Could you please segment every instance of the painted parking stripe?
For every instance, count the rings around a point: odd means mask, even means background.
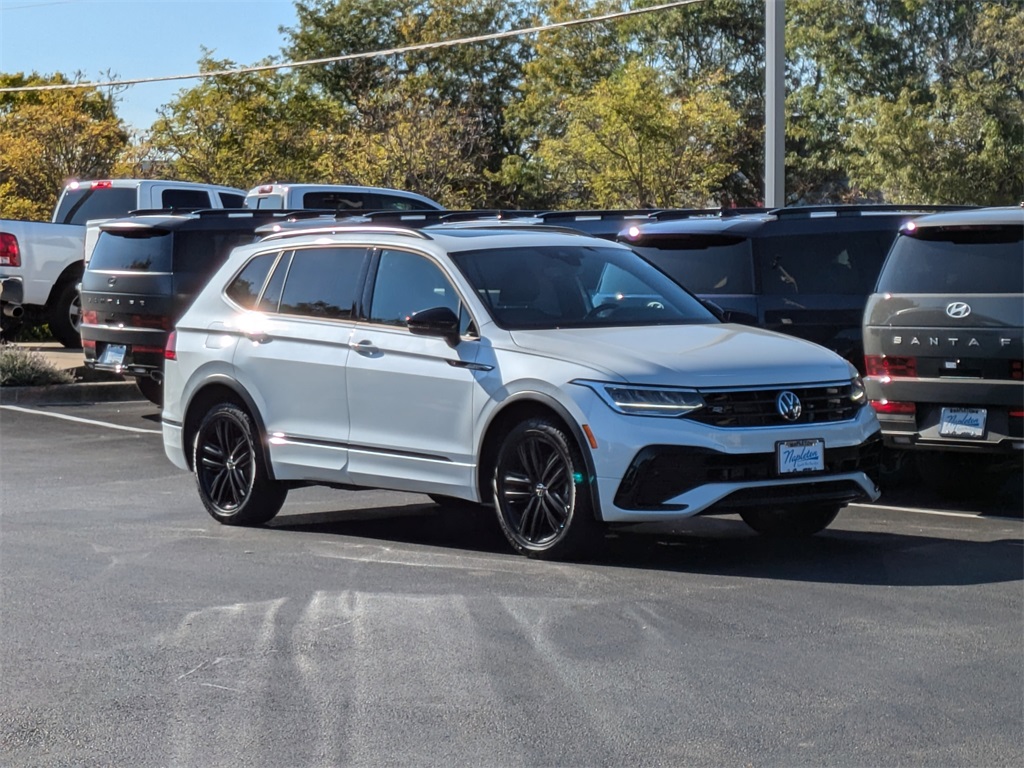
[[[118,425],[112,423],[77,417],[64,414],[53,413],[40,410],[8,405],[1,405],[0,410],[6,410],[39,415],[85,424],[138,433],[159,435],[163,433],[159,430],[154,430]]]
[[[912,513],[942,516],[974,519],[983,516],[982,513],[962,512],[953,512],[924,508],[880,505],[876,504],[857,504],[862,508],[883,511],[888,511],[900,513]]]

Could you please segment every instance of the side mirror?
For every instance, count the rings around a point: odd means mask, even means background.
[[[726,311],[716,303],[708,299],[700,299],[701,303],[721,322],[729,322],[726,318]]]
[[[436,337],[445,339],[451,347],[455,347],[459,342],[459,317],[448,307],[433,307],[413,313],[408,319],[407,326],[411,333],[418,335]]]

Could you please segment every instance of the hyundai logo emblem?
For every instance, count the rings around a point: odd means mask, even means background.
[[[108,277],[108,286],[113,286],[115,285],[117,281],[117,277],[115,276],[110,276],[112,277]]]
[[[947,315],[952,318],[959,319],[967,317],[971,312],[971,307],[965,302],[951,302],[945,309]]]
[[[787,421],[796,421],[802,415],[802,405],[798,396],[794,392],[786,390],[780,393],[777,398],[776,403],[779,414]]]

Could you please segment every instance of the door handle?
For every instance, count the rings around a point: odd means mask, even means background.
[[[378,348],[374,345],[372,341],[365,340],[358,342],[353,342],[349,344],[350,349],[360,354],[369,355],[374,355],[379,352]]]
[[[264,344],[269,342],[273,339],[270,335],[262,332],[245,332],[244,336],[255,343],[260,344]]]

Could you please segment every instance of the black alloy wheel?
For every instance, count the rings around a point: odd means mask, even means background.
[[[534,418],[518,425],[509,432],[498,454],[494,478],[494,497],[499,523],[505,536],[516,551],[533,557],[559,559],[578,556],[597,543],[599,527],[595,519],[588,477],[580,450],[558,425],[545,418]]]
[[[194,446],[193,463],[199,495],[207,511],[219,522],[230,525],[260,525],[272,519],[283,505],[287,494],[287,487],[271,479],[265,465],[263,454],[258,448],[257,434],[250,416],[242,409],[232,403],[223,403],[213,407],[205,416],[196,434]]]

